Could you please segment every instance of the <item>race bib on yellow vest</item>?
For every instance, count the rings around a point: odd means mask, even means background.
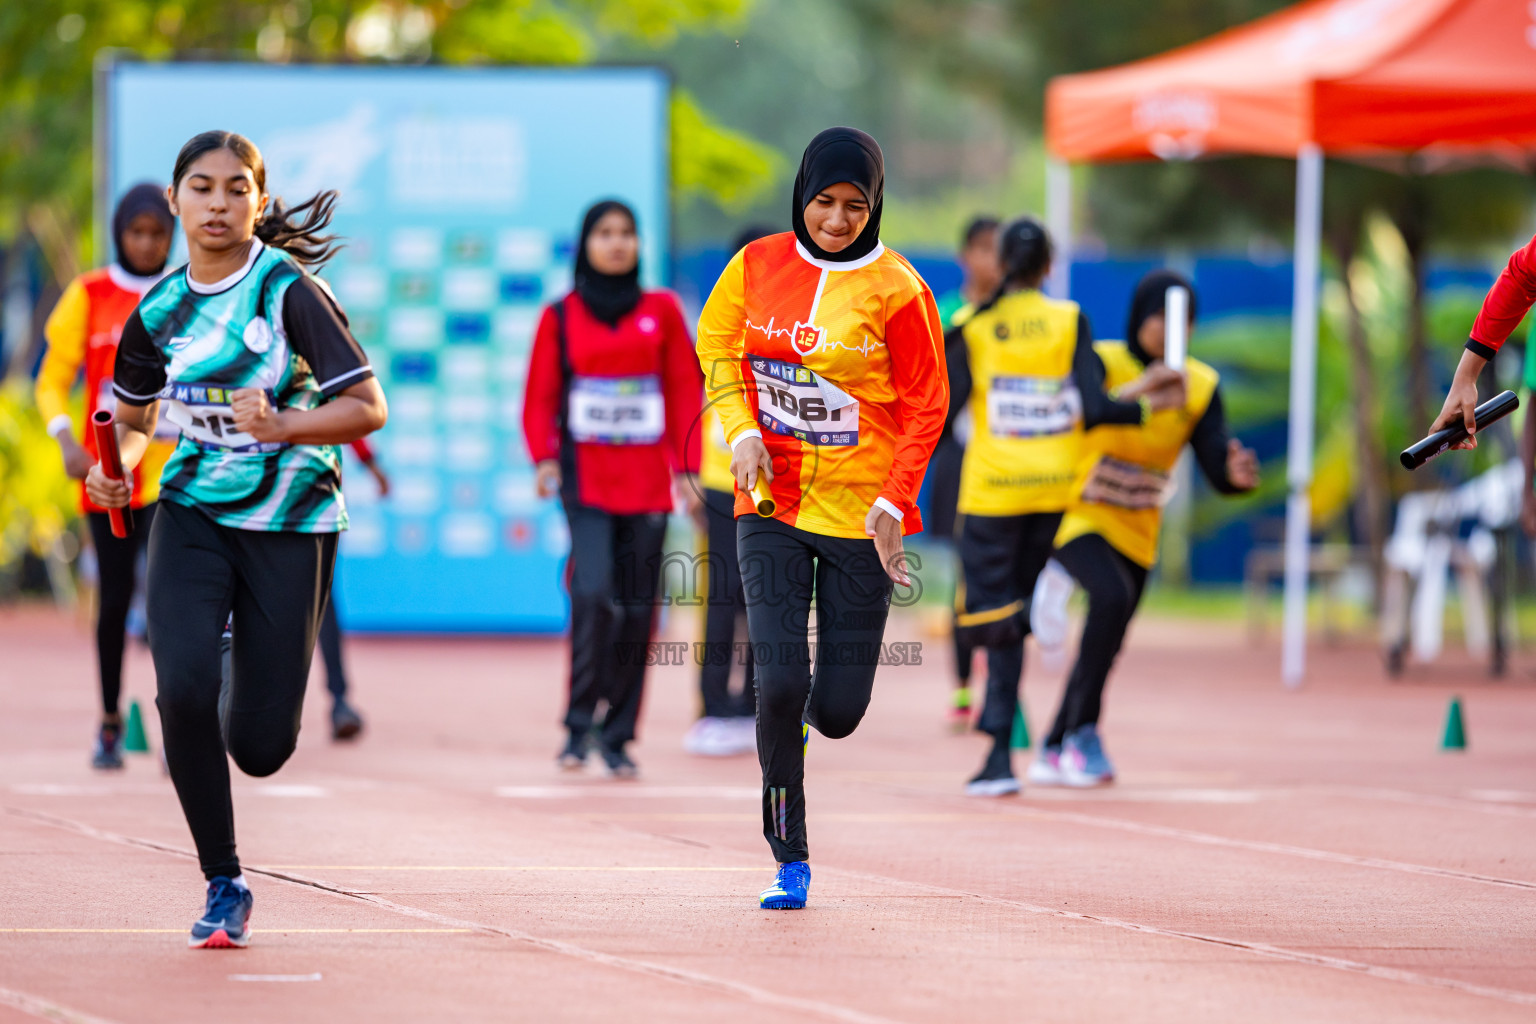
[[[1004,438],[1034,438],[1070,433],[1081,415],[1081,402],[1079,393],[1069,378],[1013,376],[996,376],[991,379],[987,394],[987,416],[989,430],[994,436]]]

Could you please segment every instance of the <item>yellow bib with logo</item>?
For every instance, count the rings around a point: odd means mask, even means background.
[[[963,329],[973,384],[969,407],[974,428],[963,461],[958,509],[966,515],[1005,516],[1064,510],[1070,500],[1082,434],[1081,400],[1072,375],[1079,311],[1075,303],[1050,299],[1035,290],[1006,294],[991,308],[968,319]]]
[[[1191,358],[1186,361],[1186,402],[1185,407],[1154,412],[1143,425],[1102,425],[1085,432],[1072,502],[1057,532],[1056,547],[1089,533],[1102,535],[1115,549],[1142,566],[1151,568],[1156,561],[1163,505],[1170,496],[1170,474],[1216,390],[1220,375],[1209,366]],[[1139,377],[1144,369],[1121,341],[1095,342],[1095,350],[1105,366],[1105,389],[1111,393]]]

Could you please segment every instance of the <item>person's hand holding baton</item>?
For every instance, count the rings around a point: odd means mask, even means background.
[[[1454,450],[1476,448],[1477,421],[1475,411],[1477,404],[1477,380],[1487,360],[1469,350],[1464,350],[1440,413],[1431,426],[1431,434],[1460,422],[1467,431],[1467,438],[1451,446]]]
[[[114,413],[104,409],[96,412],[92,418],[92,429],[95,433],[100,460],[90,466],[86,473],[85,484],[87,495],[94,504],[108,510],[113,536],[126,539],[133,531],[133,517],[129,506],[133,491],[132,473],[124,469],[120,453]]]
[[[765,444],[760,436],[750,436],[739,441],[733,448],[730,469],[739,488],[751,496],[760,515],[771,516],[776,508],[767,484],[774,479],[771,457]]]

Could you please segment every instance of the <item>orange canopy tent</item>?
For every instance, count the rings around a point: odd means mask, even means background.
[[[1129,65],[1052,79],[1046,97],[1046,143],[1054,161],[1048,175],[1048,216],[1065,252],[1071,247],[1068,162],[1194,158],[1212,155],[1254,154],[1293,157],[1298,162],[1287,509],[1283,677],[1294,686],[1303,678],[1317,329],[1318,250],[1321,222],[1323,154],[1365,158],[1402,154],[1518,156],[1536,147],[1536,4],[1520,0],[1312,0],[1197,43]]]

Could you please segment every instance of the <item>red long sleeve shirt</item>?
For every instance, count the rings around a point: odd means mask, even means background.
[[[646,291],[637,307],[612,327],[594,318],[574,292],[564,299],[565,341],[570,380],[562,366],[557,317],[553,307],[546,307],[535,335],[526,382],[523,415],[524,437],[533,462],[558,458],[567,474],[574,459],[576,496],[579,502],[615,514],[661,513],[672,509],[671,482],[673,472],[697,473],[701,454],[699,420],[702,408],[703,378],[681,309],[670,291]],[[569,440],[575,451],[562,454],[562,444]],[[562,432],[561,410],[565,409],[566,425]]]
[[[1514,253],[1488,293],[1473,326],[1465,348],[1486,359],[1490,360],[1536,302],[1536,236],[1527,245]]]

